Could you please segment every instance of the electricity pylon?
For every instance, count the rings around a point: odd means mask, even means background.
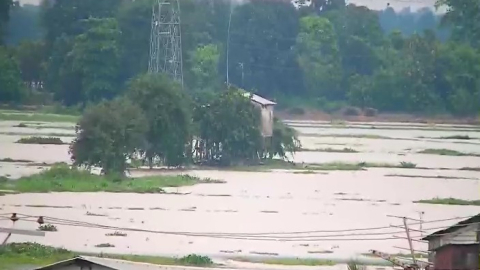
[[[166,74],[172,79],[178,81],[183,86],[183,73],[181,31],[180,5],[179,0],[155,0],[152,10],[150,53],[148,71],[151,73],[158,73],[162,72]]]

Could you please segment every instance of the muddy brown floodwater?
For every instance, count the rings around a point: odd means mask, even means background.
[[[336,257],[347,257],[374,249],[396,253],[400,251],[394,246],[407,247],[406,239],[393,239],[392,235],[405,236],[398,228],[389,228],[390,224],[401,224],[401,220],[386,217],[392,215],[419,218],[419,212],[424,212],[423,231],[431,232],[459,221],[431,222],[435,220],[462,217],[478,214],[480,207],[415,204],[415,200],[451,197],[468,200],[480,199],[480,172],[456,170],[463,167],[480,167],[480,158],[471,156],[458,157],[416,154],[421,150],[429,148],[443,148],[472,153],[480,153],[480,140],[461,140],[423,139],[418,137],[440,138],[445,136],[464,135],[480,139],[480,132],[451,130],[447,131],[415,130],[384,130],[378,124],[375,129],[300,127],[299,131],[304,134],[365,134],[389,137],[391,139],[378,139],[306,136],[301,138],[304,148],[352,148],[360,153],[299,152],[294,157],[295,162],[373,162],[384,163],[413,162],[428,169],[370,168],[364,171],[331,171],[324,174],[296,174],[290,171],[278,170],[269,172],[189,171],[191,175],[226,180],[225,184],[207,184],[171,189],[178,194],[150,194],[64,193],[7,195],[0,198],[0,213],[18,212],[27,215],[52,217],[119,227],[118,231],[125,231],[126,236],[106,236],[116,230],[57,225],[58,231],[49,233],[41,238],[14,235],[10,241],[34,241],[44,244],[63,247],[77,251],[177,255],[198,253],[216,256],[242,256],[256,254],[276,254],[283,256],[316,257],[327,253]],[[68,161],[68,146],[29,146],[14,144],[19,135],[0,135],[0,158],[8,157],[43,162]],[[42,168],[25,166],[19,163],[0,163],[0,175],[20,176],[34,173]],[[36,229],[37,224],[30,219],[17,221],[15,228]],[[386,227],[378,230],[339,232],[332,231],[375,227]],[[110,248],[96,248],[100,243],[109,243],[115,246]],[[7,227],[12,226],[11,222],[0,219],[0,226]],[[415,242],[416,249],[425,250],[426,244]],[[190,232],[201,236],[174,235],[175,233]],[[128,231],[124,228],[148,230],[157,232]],[[261,234],[246,239],[243,234]],[[276,233],[266,240],[265,233]],[[418,232],[413,234],[417,240],[422,236]],[[305,232],[294,234],[284,234],[288,232]],[[418,229],[421,225],[415,224],[413,228]]]

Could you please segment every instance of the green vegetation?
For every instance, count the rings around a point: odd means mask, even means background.
[[[465,206],[469,205],[476,206],[480,206],[480,200],[466,200],[454,198],[433,198],[435,199],[423,200],[416,201],[413,203],[431,204],[450,205],[461,205]]]
[[[75,254],[65,249],[49,247],[34,243],[11,243],[4,246],[0,247],[0,261],[2,262],[0,265],[0,270],[13,270],[17,268],[15,267],[29,265],[42,266],[75,257]]]
[[[296,8],[290,1],[272,2],[267,0],[250,2],[233,7],[231,19],[235,28],[229,50],[231,59],[229,67],[223,65],[226,54],[226,27],[229,23],[229,1],[184,0],[180,2],[183,18],[187,23],[182,26],[182,45],[185,88],[192,92],[218,92],[228,68],[231,82],[292,107],[295,114],[302,114],[306,106],[351,116],[375,116],[377,111],[423,113],[449,113],[457,115],[476,115],[480,109],[478,85],[479,61],[479,27],[474,22],[480,10],[477,0],[466,0],[460,4],[452,0],[437,0],[438,5],[446,6],[446,14],[439,15],[428,9],[422,9],[417,12],[396,12],[391,6],[379,11],[352,4],[347,5],[345,0],[319,1],[299,1],[301,8]],[[79,0],[37,6],[13,4],[10,0],[2,0],[0,23],[0,102],[12,104],[58,104],[83,108],[87,104],[117,97],[123,93],[132,78],[147,71],[149,51],[140,49],[149,45],[151,9],[150,1]],[[277,46],[271,50],[271,40],[276,40]]]
[[[234,257],[233,260],[245,262],[259,263],[275,265],[296,266],[302,265],[305,266],[333,266],[337,264],[334,261],[322,259],[313,259],[291,258],[266,258],[252,259],[244,257]]]
[[[108,233],[104,235],[108,236],[121,237],[125,237],[128,235],[125,233],[123,233],[119,231],[115,231],[114,233]]]
[[[463,179],[478,180],[474,178],[457,177],[449,176],[436,175],[438,176],[417,175],[411,175],[393,174],[387,174],[386,177],[393,177],[412,178],[417,178],[436,179]]]
[[[181,265],[200,266],[205,267],[214,265],[210,258],[193,254],[182,258],[149,256],[112,254],[102,253],[98,254],[86,253],[76,253],[60,248],[55,248],[34,243],[11,243],[4,246],[0,247],[0,260],[2,263],[0,266],[0,270],[13,270],[23,266],[45,266],[60,261],[69,259],[81,255],[91,256],[123,260],[146,263],[161,265]]]
[[[57,137],[25,137],[27,138],[22,138],[17,141],[16,142],[16,143],[23,144],[44,144],[57,145],[61,145],[65,143],[59,138]]]
[[[459,152],[455,150],[445,149],[426,149],[419,152],[417,153],[424,154],[442,155],[447,156],[480,156],[480,154],[469,153],[465,153]]]
[[[87,108],[76,128],[77,136],[70,147],[70,153],[75,166],[85,166],[89,168],[93,166],[101,167],[104,174],[109,175],[115,174],[119,175],[123,175],[127,168],[127,158],[133,158],[136,153],[144,145],[144,135],[147,130],[147,123],[141,109],[126,99],[116,99],[113,101],[100,103],[97,105]]]
[[[55,232],[58,231],[57,227],[55,225],[49,224],[43,224],[39,226],[38,230],[41,231]]]
[[[175,187],[191,185],[202,182],[198,178],[185,175],[174,176],[170,175],[164,175],[136,178],[132,179],[128,178],[111,178],[104,176],[94,175],[84,170],[74,168],[70,168],[66,165],[55,165],[50,169],[34,175],[20,178],[14,181],[0,182],[0,189],[25,193],[32,192],[37,192],[41,193],[48,192],[98,192],[102,191],[106,192],[155,193],[162,193],[164,187]]]
[[[17,163],[29,163],[34,162],[30,160],[18,159],[6,158],[2,158],[1,160],[0,158],[0,162]]]
[[[37,113],[18,113],[0,112],[0,120],[5,121],[25,121],[48,122],[74,122],[78,121],[79,117],[78,116],[64,115],[49,114]]]
[[[199,266],[200,267],[212,266],[214,264],[212,260],[207,256],[203,256],[195,254],[191,254],[178,259],[178,262],[183,265]]]
[[[478,138],[473,138],[467,135],[453,135],[451,136],[439,137],[439,139],[449,139],[466,140],[471,140],[476,139]]]
[[[108,248],[115,247],[115,245],[108,243],[103,243],[95,245],[95,247],[100,248]]]
[[[297,151],[302,152],[319,152],[338,153],[358,153],[358,151],[351,148],[336,149],[332,148],[324,148],[308,149],[302,148]]]
[[[476,171],[480,172],[480,167],[462,167],[464,168],[460,168],[460,170],[465,171]]]

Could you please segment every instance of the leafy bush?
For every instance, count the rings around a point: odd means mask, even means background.
[[[417,164],[410,162],[406,162],[402,161],[401,163],[400,161],[400,167],[403,168],[416,168],[417,166]]]
[[[104,102],[86,109],[76,128],[77,137],[70,146],[70,152],[74,165],[90,167],[95,166],[101,167],[104,174],[109,175],[119,175],[123,176],[127,168],[126,159],[133,156],[136,150],[144,146],[144,136],[147,129],[148,129],[145,117],[140,108],[135,105],[126,99],[117,99],[112,101]]]
[[[373,117],[377,115],[378,114],[378,110],[373,108],[365,108],[364,111],[365,116],[369,117]]]
[[[353,107],[349,106],[349,107],[344,108],[342,114],[346,116],[357,116],[361,115],[361,109],[357,108],[358,107]]]
[[[56,248],[50,247],[35,243],[27,242],[25,243],[10,243],[4,246],[0,247],[0,255],[5,254],[19,254],[35,258],[42,258],[49,257],[55,255],[59,255],[63,254],[67,255],[71,252],[62,248]]]
[[[17,141],[16,142],[16,143],[23,144],[42,144],[61,145],[65,143],[59,138],[57,137],[25,137],[27,138],[22,138]]]
[[[40,225],[38,229],[39,231],[43,231],[54,232],[58,231],[57,227],[55,225],[49,224],[42,224],[44,225]]]
[[[183,257],[178,260],[181,264],[195,266],[208,266],[213,265],[213,261],[207,256],[203,256],[195,254],[191,254],[187,256],[185,256]]]

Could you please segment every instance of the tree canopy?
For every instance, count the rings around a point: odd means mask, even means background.
[[[277,101],[286,106],[307,106],[330,111],[349,105],[375,108],[384,112],[428,113],[448,113],[463,116],[477,114],[480,109],[479,103],[472,102],[480,93],[480,78],[477,74],[480,51],[479,7],[478,1],[437,0],[437,7],[446,7],[446,14],[435,13],[431,8],[396,10],[389,6],[379,11],[351,4],[343,0],[283,1],[257,0],[231,4],[229,0],[181,0],[182,32],[182,47],[186,96],[198,92],[220,92],[228,70],[230,83]],[[152,5],[151,0],[70,0],[42,1],[40,6],[22,5],[10,0],[0,0],[0,40],[14,48],[7,51],[14,51],[3,64],[11,69],[7,74],[19,74],[26,87],[10,88],[9,92],[21,91],[12,98],[20,102],[27,102],[29,94],[53,96],[55,101],[67,106],[110,100],[126,92],[133,77],[146,72],[148,64]]]

